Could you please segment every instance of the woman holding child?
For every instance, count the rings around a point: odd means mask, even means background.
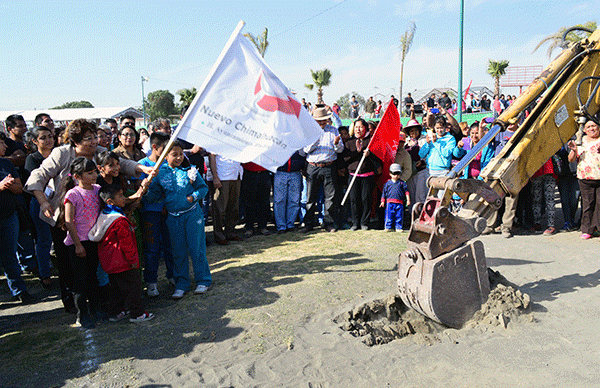
[[[40,218],[51,226],[51,232],[56,254],[56,264],[59,274],[59,279],[61,290],[61,298],[65,307],[66,311],[74,313],[77,311],[75,307],[72,294],[73,282],[73,273],[64,241],[66,237],[66,231],[56,222],[59,216],[60,198],[57,192],[61,184],[69,175],[72,162],[79,156],[92,160],[100,152],[105,150],[98,146],[96,124],[83,119],[77,119],[70,123],[66,131],[67,144],[53,149],[49,156],[41,163],[40,167],[32,171],[24,189],[35,196],[40,205]],[[120,165],[121,169],[125,174],[133,176],[143,172],[152,174],[152,168],[140,165],[133,161],[122,159]]]

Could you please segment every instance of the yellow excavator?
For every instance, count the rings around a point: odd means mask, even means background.
[[[426,316],[449,327],[460,328],[487,300],[490,287],[483,243],[475,239],[485,228],[487,219],[500,207],[505,196],[516,196],[534,173],[567,142],[574,136],[581,145],[582,129],[588,119],[596,120],[594,116],[599,110],[600,97],[597,92],[600,87],[600,28],[585,39],[566,48],[492,124],[491,129],[461,161],[444,177],[432,177],[428,180],[429,192],[425,202],[415,204],[412,210],[412,224],[409,232],[406,250],[399,255],[398,276],[398,289],[404,303]],[[461,173],[483,148],[511,124],[518,124],[523,112],[534,103],[537,103],[501,151],[480,174],[481,179],[460,179]],[[463,207],[456,215],[448,209],[454,192],[466,201]],[[586,29],[574,28],[566,31],[562,39],[571,31]]]

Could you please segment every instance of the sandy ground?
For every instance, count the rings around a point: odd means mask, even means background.
[[[576,231],[548,237],[539,235],[517,236],[507,241],[499,235],[484,236],[488,266],[498,271],[532,297],[532,313],[519,322],[510,322],[507,328],[486,326],[459,330],[447,329],[432,339],[418,334],[370,348],[341,328],[332,319],[360,304],[395,293],[397,254],[403,249],[406,234],[371,231],[345,231],[334,234],[320,233],[257,237],[225,247],[208,247],[215,285],[205,296],[188,295],[180,302],[169,301],[169,286],[162,280],[160,297],[148,301],[149,308],[158,315],[154,321],[136,325],[127,323],[102,324],[90,332],[68,327],[73,318],[63,313],[54,294],[40,294],[44,301],[33,306],[22,307],[6,301],[0,304],[0,386],[5,387],[300,387],[363,387],[442,386],[587,387],[600,385],[600,282],[598,238],[581,242]]]

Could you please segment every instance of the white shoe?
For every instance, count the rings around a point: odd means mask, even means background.
[[[203,285],[198,285],[195,290],[194,293],[197,294],[203,294],[207,292],[208,288],[207,286]]]
[[[157,283],[149,283],[147,289],[147,295],[150,297],[154,297],[159,296],[159,292],[157,288]]]
[[[172,300],[173,299],[177,300],[183,298],[185,291],[183,290],[176,289],[172,296]]]

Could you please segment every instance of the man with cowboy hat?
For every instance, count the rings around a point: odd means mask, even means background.
[[[305,233],[311,231],[314,226],[319,192],[322,186],[324,193],[324,225],[326,230],[330,232],[336,232],[335,224],[338,212],[334,202],[336,197],[335,186],[335,181],[337,173],[334,162],[337,158],[337,154],[343,152],[344,146],[338,131],[336,128],[330,125],[332,114],[326,107],[318,107],[313,110],[312,115],[324,132],[319,139],[313,144],[308,146],[303,149],[308,163],[307,170],[307,187],[308,195],[306,207],[306,214],[304,218],[304,227],[301,231]]]

